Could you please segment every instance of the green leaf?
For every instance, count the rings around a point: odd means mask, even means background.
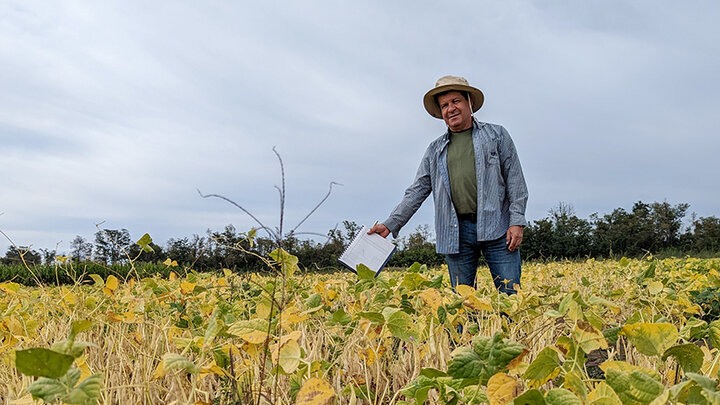
[[[713,320],[708,326],[708,333],[713,347],[720,347],[720,320]]]
[[[279,264],[281,265],[281,271],[285,277],[290,277],[299,269],[298,264],[298,258],[283,249],[279,248],[269,253],[270,257]]]
[[[680,330],[680,336],[687,340],[693,340],[703,338],[708,335],[709,330],[709,326],[707,322],[703,320],[696,318],[689,318],[685,323]]]
[[[600,382],[595,388],[588,396],[588,405],[623,405],[620,399],[613,389],[605,382]]]
[[[628,258],[624,257],[622,257],[619,261],[619,265],[622,267],[627,267],[629,264],[630,263]]]
[[[192,362],[185,357],[179,354],[173,353],[166,353],[163,357],[163,364],[164,370],[168,371],[173,370],[183,370],[191,374],[195,374],[200,371],[198,367]]]
[[[574,394],[570,391],[566,389],[562,388],[553,388],[546,394],[545,398],[545,402],[549,405],[582,405],[582,401]]]
[[[517,343],[508,339],[504,339],[500,333],[496,333],[492,338],[483,336],[476,336],[473,340],[472,345],[472,349],[465,347],[456,350],[454,358],[448,363],[448,373],[455,378],[480,378],[481,385],[485,385],[490,377],[504,369],[513,360],[523,353],[523,347]]]
[[[346,325],[352,321],[352,320],[351,316],[346,313],[342,308],[340,308],[332,314],[330,321],[331,325],[332,324]]]
[[[448,366],[448,373],[455,378],[477,378],[484,374],[486,363],[474,350],[468,347],[463,347],[455,350],[453,359],[450,362]],[[486,383],[487,379],[483,382]]]
[[[322,295],[318,293],[315,293],[311,295],[305,300],[305,306],[310,309],[316,308],[322,305],[323,300]]]
[[[541,384],[544,383],[561,364],[557,351],[550,347],[545,347],[537,356],[533,362],[528,367],[523,376],[526,379],[535,380]]]
[[[627,324],[623,327],[622,331],[636,348],[641,353],[650,356],[660,356],[679,339],[679,334],[677,329],[674,325],[667,323],[634,323],[632,324]]]
[[[543,395],[540,391],[536,389],[528,390],[513,400],[513,405],[546,405],[545,399]]]
[[[414,272],[411,272],[406,274],[405,275],[401,284],[401,285],[409,290],[416,290],[419,288],[428,284],[428,280],[424,277],[418,273]]]
[[[81,321],[76,321],[72,323],[71,332],[70,336],[73,337],[82,332],[88,330],[92,327],[92,321],[90,320],[79,320]]]
[[[717,384],[714,380],[707,377],[703,375],[691,372],[686,373],[686,377],[690,380],[694,382],[699,386],[703,388],[715,390],[717,386]]]
[[[417,339],[417,333],[413,329],[412,325],[413,325],[411,317],[406,313],[402,311],[396,311],[386,319],[386,325],[388,329],[392,334],[394,336],[406,341],[410,341],[413,339]]]
[[[90,343],[78,341],[70,340],[63,340],[63,341],[56,342],[50,347],[54,351],[71,356],[74,358],[77,358],[81,356],[86,348],[94,345]]]
[[[488,360],[488,365],[493,372],[493,374],[505,368],[513,360],[522,354],[524,350],[524,347],[518,343],[508,339],[504,339],[500,333],[496,333],[492,339],[492,344],[490,347],[490,354]]]
[[[372,280],[376,277],[376,273],[363,264],[358,264],[356,270],[356,272],[359,280]]]
[[[385,323],[385,319],[384,317],[381,313],[375,312],[360,312],[358,315],[363,318],[367,319],[374,323],[381,324]]]
[[[641,371],[637,370],[629,374],[610,367],[606,372],[606,381],[625,405],[646,405],[664,392],[664,386],[661,382],[649,375]]]
[[[662,356],[662,360],[666,360],[668,357],[672,356],[682,368],[685,373],[691,372],[692,373],[699,372],[700,368],[702,367],[704,355],[701,349],[697,345],[690,343],[677,345],[671,347],[664,352]]]
[[[51,403],[57,399],[61,395],[67,393],[67,387],[62,382],[57,379],[53,378],[40,377],[26,388],[26,391],[32,395],[33,399],[40,399],[47,403]]]
[[[22,374],[30,376],[53,378],[58,378],[64,376],[74,361],[74,357],[69,355],[57,352],[53,350],[41,348],[32,348],[30,349],[16,351],[15,363],[17,368]]]
[[[420,371],[419,375],[424,376],[430,378],[444,377],[448,376],[448,374],[440,370],[432,368],[424,368]]]
[[[90,274],[89,277],[93,279],[97,287],[103,288],[105,287],[105,283],[103,279],[100,275],[96,274]]]
[[[100,389],[102,388],[103,380],[103,374],[97,373],[88,377],[80,383],[67,394],[62,397],[62,402],[69,404],[79,404],[79,405],[91,403],[100,398]]]
[[[701,392],[702,396],[706,398],[709,404],[714,405],[720,405],[720,394],[716,391],[705,388],[703,388]]]
[[[485,404],[489,403],[487,396],[480,386],[476,385],[472,385],[464,388],[463,393],[462,403],[469,405],[476,405]]]
[[[581,371],[576,369],[565,374],[563,383],[561,388],[565,388],[572,392],[577,396],[584,402],[587,402],[588,393],[587,392],[587,388],[582,378]]]
[[[218,333],[222,330],[223,326],[222,320],[218,320],[217,311],[214,311],[208,323],[207,327],[205,331],[203,345],[206,347],[211,346],[214,340]]]
[[[152,244],[152,239],[148,233],[145,233],[136,243],[143,249],[141,250],[147,253],[151,253],[155,251],[154,250],[150,244],[151,242]]]

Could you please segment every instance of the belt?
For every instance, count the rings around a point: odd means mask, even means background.
[[[469,213],[465,214],[458,214],[458,219],[462,221],[466,221],[477,222],[477,217],[476,213]]]

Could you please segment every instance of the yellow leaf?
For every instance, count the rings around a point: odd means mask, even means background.
[[[625,373],[630,374],[636,371],[640,371],[645,373],[653,377],[653,378],[660,379],[660,375],[655,369],[645,368],[633,365],[624,361],[605,361],[598,366],[606,373],[609,369],[613,369]]]
[[[494,311],[488,299],[484,299],[482,300],[474,295],[469,295],[471,296],[467,296],[463,304],[464,305],[469,308],[477,311],[480,310],[491,312]]]
[[[336,290],[328,289],[326,292],[325,297],[326,295],[326,300],[329,302],[334,301],[337,296],[337,292]]]
[[[24,396],[15,400],[12,400],[8,403],[11,405],[35,405],[37,402],[33,399],[31,394],[28,394]]]
[[[109,275],[105,283],[105,287],[113,291],[115,291],[118,287],[119,283],[118,279],[114,276],[113,275]]]
[[[0,283],[0,289],[1,289],[8,293],[12,294],[16,294],[19,290],[21,286],[17,283],[11,282],[2,282],[4,283]]]
[[[573,334],[575,339],[579,344],[581,348],[585,353],[589,353],[594,350],[599,349],[608,349],[607,341],[602,333],[595,328],[590,323],[582,321],[578,321],[574,329]]]
[[[157,366],[152,376],[151,380],[156,380],[161,378],[165,376],[167,374],[166,373],[164,369],[164,362],[160,361]]]
[[[229,373],[227,371],[215,364],[215,362],[213,362],[207,367],[201,368],[200,375],[202,376],[214,374],[215,375],[223,377],[231,377]]]
[[[609,385],[603,381],[598,384],[593,391],[588,394],[588,405],[623,405],[620,399],[613,389]]]
[[[107,316],[110,321],[115,322],[121,322],[123,321],[123,317],[122,316],[111,311],[108,311]]]
[[[57,260],[62,263],[65,263],[68,259],[70,257],[66,256],[56,256],[56,260]]]
[[[419,294],[418,294],[420,298],[422,298],[426,305],[432,308],[433,312],[437,312],[440,305],[442,305],[442,297],[436,288],[428,288]]]
[[[10,316],[7,320],[6,326],[9,332],[10,332],[15,336],[26,336],[25,331],[23,326],[21,322],[14,316]]]
[[[456,286],[456,290],[458,294],[462,296],[464,298],[474,295],[476,290],[472,287],[467,285],[461,284],[460,284]]]
[[[679,334],[677,328],[673,325],[669,323],[635,323],[633,324],[627,324],[622,328],[622,332],[636,348],[641,353],[650,356],[660,356],[679,339]]]
[[[289,340],[277,350],[277,344],[272,353],[273,363],[280,365],[285,372],[289,374],[294,372],[298,367],[300,362],[301,352],[300,348],[296,340]]]
[[[331,385],[324,380],[317,378],[309,378],[303,385],[298,392],[295,405],[329,405],[333,403],[335,397],[335,393]]]
[[[246,320],[238,321],[229,326],[227,332],[241,338],[249,343],[256,344],[263,344],[268,337],[267,330],[268,332],[268,322],[264,319],[254,319],[250,320]]]
[[[183,294],[187,295],[193,292],[196,285],[196,283],[185,282],[181,282],[180,285],[180,289]]]
[[[378,356],[377,357],[376,351],[371,347],[369,347],[360,352],[360,356],[365,362],[367,366],[371,366],[376,360]]]
[[[505,405],[517,396],[519,390],[518,381],[514,378],[504,373],[500,372],[489,378],[487,385],[487,394],[490,404],[491,405]]]
[[[127,337],[134,341],[138,344],[142,344],[143,342],[143,338],[140,332],[136,330],[137,331],[130,332]]]
[[[218,286],[225,287],[229,285],[225,277],[221,277],[217,280],[216,285]]]
[[[655,295],[659,294],[663,289],[664,287],[661,281],[653,281],[647,284],[648,291],[651,295]]]
[[[168,278],[169,278],[169,282],[170,280],[171,282],[177,280],[178,277],[176,273],[172,271],[171,271]]]
[[[308,319],[308,315],[304,314],[295,307],[294,306],[290,306],[283,311],[281,315],[281,326],[283,329],[287,329],[291,326],[298,323]]]
[[[106,287],[105,286],[102,290],[105,295],[109,297],[112,297],[114,295],[113,290],[110,289]]]
[[[162,263],[165,265],[171,267],[176,267],[178,266],[178,262],[169,258],[168,258]]]
[[[297,341],[301,338],[302,338],[302,332],[300,331],[294,331],[290,333],[281,337],[280,343],[283,344],[288,341],[292,340]]]
[[[77,365],[78,367],[81,371],[81,375],[80,379],[81,381],[93,374],[93,373],[89,366],[87,365],[86,360],[84,355],[83,355],[76,361],[78,361]]]

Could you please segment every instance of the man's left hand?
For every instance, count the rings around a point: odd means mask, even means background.
[[[507,232],[506,241],[506,245],[508,245],[508,250],[515,251],[519,247],[522,242],[523,236],[523,227],[516,225],[510,226]]]

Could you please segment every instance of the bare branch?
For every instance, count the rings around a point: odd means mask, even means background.
[[[278,158],[281,170],[281,181],[282,187],[277,189],[280,191],[280,212],[279,233],[282,237],[283,231],[282,233],[283,228],[284,218],[285,196],[286,196],[284,163],[280,155],[277,151],[275,145],[272,150]]]
[[[293,232],[297,229],[316,211],[329,197],[332,191],[332,187],[333,185],[337,185],[342,186],[342,184],[335,182],[331,182],[330,185],[329,190],[325,197],[303,218],[293,229],[291,232]]]
[[[329,237],[328,235],[315,232],[292,232],[286,236],[299,235],[313,235],[322,237],[328,239],[330,239],[330,235]]]
[[[213,197],[221,199],[233,205],[241,210],[249,216],[256,222],[260,225],[259,229],[262,229],[266,231],[273,240],[278,240],[278,235],[266,226],[252,214],[241,206],[236,203],[228,198],[221,195],[215,194],[208,194],[206,195],[202,194],[198,188],[197,191],[202,198],[208,198]]]

